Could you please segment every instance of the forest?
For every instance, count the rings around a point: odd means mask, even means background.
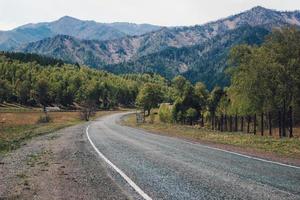
[[[29,55],[17,53],[0,53],[0,102],[13,102],[33,106],[40,106],[55,105],[66,108],[73,108],[79,106],[93,105],[96,109],[111,109],[119,106],[140,108],[150,115],[151,109],[158,107],[161,103],[159,115],[162,121],[172,123],[192,124],[197,121],[215,117],[219,118],[229,116],[243,116],[247,117],[259,114],[264,120],[264,115],[273,115],[280,112],[285,119],[292,107],[295,124],[299,121],[300,101],[300,31],[295,28],[286,28],[273,31],[261,45],[239,45],[232,48],[228,60],[229,67],[226,72],[230,79],[229,87],[222,88],[216,85],[210,92],[206,87],[204,83],[200,82],[193,84],[183,76],[177,76],[170,81],[158,75],[152,73],[115,75],[107,72],[93,69],[83,66],[67,64],[62,61],[36,55]]]
[[[33,54],[11,53],[0,53],[0,102],[8,102],[17,103],[30,106],[59,106],[66,109],[71,109],[86,105],[92,105],[99,109],[110,109],[119,106],[131,107],[135,105],[135,100],[141,85],[145,83],[150,83],[158,85],[161,90],[168,90],[167,81],[160,76],[153,74],[134,74],[118,76],[102,71],[88,68],[88,67],[63,63],[62,61]]]
[[[237,122],[240,117],[248,123],[248,133],[250,122],[254,123],[254,133],[259,125],[263,135],[264,122],[268,120],[268,126],[272,126],[272,122],[276,126],[283,126],[281,130],[285,136],[285,127],[288,124],[295,124],[299,122],[300,104],[300,31],[295,28],[283,28],[285,29],[275,30],[268,36],[263,44],[259,46],[239,45],[231,49],[228,61],[229,67],[226,73],[231,77],[230,86],[223,88],[216,86],[210,93],[203,83],[199,82],[193,85],[186,79],[182,76],[175,77],[172,81],[172,88],[174,91],[171,104],[160,105],[159,113],[160,121],[174,123],[192,124],[196,121],[202,123],[204,119],[210,119],[213,127],[217,126],[220,131],[230,123],[231,130],[235,122],[237,130]],[[159,102],[154,102],[153,106],[147,101],[147,93],[152,93],[151,96],[155,95],[153,91],[146,88],[141,90],[137,100],[138,105],[144,105],[144,110],[150,110],[149,107],[153,107],[157,106]],[[157,97],[152,99],[159,100],[159,93],[156,93]],[[257,124],[260,118],[261,124]],[[293,133],[290,129],[290,137]]]

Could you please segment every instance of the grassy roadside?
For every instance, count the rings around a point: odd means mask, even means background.
[[[42,112],[32,111],[20,111],[18,112],[12,112],[0,113],[0,119],[6,123],[0,123],[0,154],[2,154],[18,148],[26,141],[34,137],[45,134],[51,133],[63,128],[75,125],[81,123],[85,123],[80,118],[79,112],[57,112],[49,113],[50,119],[51,119],[49,123],[38,123],[39,118],[44,115]],[[119,111],[99,111],[91,118],[93,119],[116,112],[121,112]]]
[[[128,126],[141,128],[152,132],[161,134],[169,136],[178,137],[195,141],[205,142],[217,144],[229,145],[242,148],[253,150],[260,152],[273,153],[277,155],[291,158],[295,158],[300,159],[300,137],[290,139],[288,138],[284,139],[280,139],[266,136],[262,137],[243,133],[222,133],[209,130],[205,129],[201,129],[194,127],[181,125],[169,124],[161,123],[156,115],[154,123],[148,123],[149,119],[146,120],[146,123],[138,125],[136,123],[135,115],[131,115],[123,120],[122,124]]]

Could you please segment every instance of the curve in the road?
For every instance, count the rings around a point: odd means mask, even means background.
[[[116,123],[125,114],[115,114],[98,120],[94,122],[87,128],[86,133],[88,139],[99,156],[104,160],[139,194],[145,199],[246,199],[300,199],[300,167],[266,160],[237,153],[216,148],[204,145],[191,143],[180,139],[149,133],[146,131],[122,126]],[[124,183],[117,177],[114,179],[119,183],[121,188]],[[127,191],[127,186],[122,187]]]

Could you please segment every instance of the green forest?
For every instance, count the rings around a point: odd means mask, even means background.
[[[158,85],[161,90],[168,90],[167,81],[160,76],[153,74],[134,74],[118,76],[102,71],[88,68],[83,66],[66,64],[59,60],[31,54],[11,53],[0,53],[0,102],[11,102],[31,106],[41,106],[54,105],[66,108],[72,108],[76,104],[81,105],[92,104],[101,109],[108,109],[121,106],[131,107],[135,105],[135,100],[139,90],[140,86],[146,83],[150,83]]]

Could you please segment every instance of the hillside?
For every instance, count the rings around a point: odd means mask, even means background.
[[[72,36],[81,39],[94,40],[110,40],[120,38],[127,36],[142,35],[142,34],[160,29],[161,27],[148,24],[117,23],[100,23],[93,21],[85,21],[74,18],[73,17],[65,16],[53,22],[47,22],[35,24],[28,24],[17,28],[10,31],[0,31],[0,50],[9,50],[17,47],[23,44],[34,42],[50,37],[53,37],[60,34]]]
[[[182,74],[194,82],[200,80],[205,82],[211,87],[215,84],[223,85],[227,83],[224,77],[224,70],[226,67],[226,61],[229,49],[234,45],[243,43],[250,44],[258,44],[263,41],[265,35],[274,28],[289,26],[296,26],[300,25],[300,12],[281,12],[260,7],[256,7],[252,9],[230,17],[206,24],[188,27],[165,28],[138,36],[128,36],[117,39],[104,41],[92,40],[84,40],[69,36],[61,35],[28,44],[16,49],[18,51],[41,54],[65,60],[69,62],[76,62],[118,73],[127,72],[157,72],[169,78]],[[215,79],[211,80],[212,74]]]

